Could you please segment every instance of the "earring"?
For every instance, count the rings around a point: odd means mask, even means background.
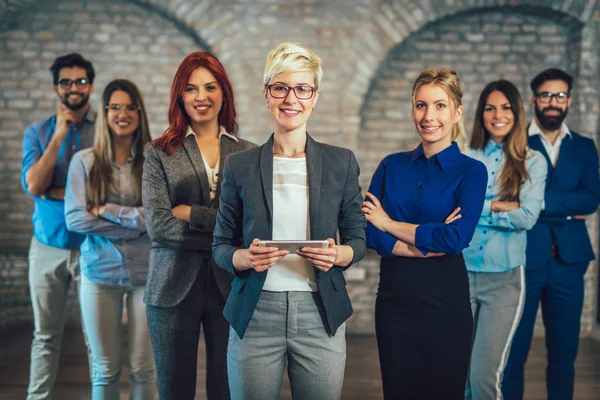
[[[266,104],[267,109],[271,108],[270,107],[269,104]]]

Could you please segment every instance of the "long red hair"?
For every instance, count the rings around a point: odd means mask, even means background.
[[[155,140],[154,144],[166,153],[170,155],[181,146],[185,138],[189,124],[189,117],[183,107],[182,100],[182,96],[190,77],[194,70],[201,67],[206,68],[215,77],[223,92],[223,103],[218,116],[218,121],[220,126],[224,127],[227,132],[232,134],[237,132],[238,126],[235,120],[236,116],[233,89],[223,66],[217,58],[209,52],[204,51],[200,51],[189,54],[181,63],[174,77],[170,94],[170,101],[168,115],[169,126],[165,131],[162,136]]]

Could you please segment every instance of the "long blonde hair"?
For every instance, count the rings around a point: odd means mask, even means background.
[[[419,76],[414,83],[412,93],[412,105],[413,111],[415,106],[415,98],[416,94],[421,87],[425,85],[432,84],[440,87],[446,92],[450,100],[452,113],[462,105],[462,101],[463,95],[458,75],[454,70],[448,69],[425,69]],[[451,135],[451,140],[457,143],[462,150],[466,143],[466,138],[462,116],[459,121],[453,125]]]
[[[114,158],[112,144],[112,134],[108,125],[107,116],[108,111],[106,108],[109,104],[110,98],[115,91],[123,91],[129,95],[134,105],[138,108],[139,117],[139,125],[134,134],[134,149],[133,170],[136,193],[136,204],[141,206],[141,181],[144,159],[143,152],[145,144],[151,140],[145,107],[140,91],[132,82],[122,79],[118,79],[110,82],[106,87],[102,96],[102,104],[96,123],[93,149],[94,163],[90,169],[86,192],[87,203],[92,206],[99,206],[105,204],[112,181],[112,164]]]
[[[483,122],[483,114],[489,95],[495,91],[501,92],[509,101],[514,118],[514,124],[505,140],[503,151],[505,158],[504,164],[498,178],[497,184],[499,189],[498,196],[499,201],[518,201],[522,184],[531,177],[526,169],[527,147],[527,137],[524,104],[518,89],[510,82],[506,80],[499,80],[490,83],[485,87],[480,95],[474,121],[470,143],[470,149],[484,149],[490,140],[490,135]]]

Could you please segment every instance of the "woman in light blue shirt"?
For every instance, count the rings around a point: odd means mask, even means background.
[[[526,230],[531,229],[535,223],[542,207],[547,167],[544,157],[538,152],[528,148],[523,101],[516,87],[507,80],[498,80],[487,85],[480,96],[476,113],[468,155],[484,163],[488,172],[488,183],[483,211],[469,247],[464,252],[469,278],[471,306],[474,320],[474,337],[469,376],[465,393],[465,399],[502,399],[501,388],[502,378],[513,336],[520,320],[525,296],[524,270],[526,243]]]
[[[68,229],[86,235],[81,248],[80,262],[82,279],[80,291],[83,325],[90,344],[92,373],[92,400],[118,400],[121,368],[121,318],[124,301],[127,307],[129,353],[127,358],[130,374],[131,400],[155,399],[155,369],[143,297],[149,262],[150,241],[146,233],[144,214],[141,202],[141,179],[144,160],[143,147],[150,139],[147,118],[141,94],[134,84],[126,80],[114,80],[107,85],[102,96],[102,108],[98,115],[93,148],[77,152],[70,163],[65,196],[65,216]]]

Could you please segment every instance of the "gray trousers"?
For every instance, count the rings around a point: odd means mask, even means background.
[[[57,372],[64,327],[66,306],[69,288],[72,281],[79,287],[79,250],[64,249],[45,245],[33,237],[31,243],[29,254],[29,285],[33,311],[35,329],[31,349],[31,357],[30,372],[27,399],[32,400],[51,399]]]
[[[320,297],[318,292],[272,292],[262,291],[252,318],[242,340],[234,330],[230,329],[227,360],[231,398],[238,400],[274,400],[280,398],[283,376],[287,358],[288,372],[293,400],[338,400],[341,396],[346,358],[345,324],[341,325],[334,336],[330,336],[325,328]]]
[[[524,267],[520,266],[502,273],[469,272],[470,299],[474,322],[474,336],[469,375],[466,385],[465,400],[499,400],[503,398],[501,388],[503,375],[510,351],[512,340],[519,323],[522,314],[525,298],[525,288]]]

